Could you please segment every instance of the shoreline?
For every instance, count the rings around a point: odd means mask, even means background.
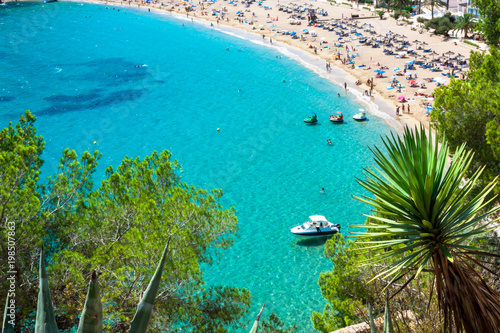
[[[384,55],[382,48],[373,48],[359,44],[356,38],[344,38],[346,48],[334,48],[341,53],[340,57],[356,52],[353,65],[343,65],[341,61],[333,59],[333,44],[337,39],[335,32],[309,26],[302,20],[299,26],[297,20],[287,19],[287,13],[277,10],[278,6],[291,6],[291,0],[266,0],[264,5],[253,4],[247,8],[241,3],[236,4],[227,0],[220,0],[216,2],[182,3],[171,1],[166,5],[162,3],[128,2],[97,0],[67,0],[79,3],[90,3],[108,6],[152,11],[157,14],[165,15],[169,13],[186,22],[194,22],[218,29],[224,33],[228,33],[264,46],[272,47],[277,51],[292,58],[322,77],[339,86],[345,82],[349,93],[372,114],[381,118],[392,128],[400,132],[405,126],[414,127],[422,124],[429,129],[429,119],[424,105],[428,100],[416,95],[418,90],[410,87],[401,90],[401,94],[387,88],[389,78],[394,76],[393,68],[404,68],[406,62],[413,58],[407,57],[400,58]],[[358,21],[369,25],[371,30],[380,34],[401,32],[409,41],[420,38],[438,55],[454,49],[455,54],[462,52],[465,57],[469,56],[471,48],[462,43],[458,44],[456,40],[433,36],[426,32],[422,34],[407,27],[399,25],[393,18],[381,19],[372,17],[366,9],[353,8],[336,2],[323,1],[314,3],[314,7],[331,13],[324,20],[339,19],[353,15],[360,15]],[[418,75],[418,80],[437,78],[443,79],[446,85],[449,79],[441,77],[441,72],[434,73],[427,69],[415,68],[412,72]],[[380,66],[387,66],[386,75],[382,78],[374,78],[375,74],[373,70]],[[428,82],[426,89],[418,89],[430,97],[437,85]],[[404,105],[411,106],[411,112],[396,114],[396,107]],[[371,88],[364,83],[369,79],[373,81],[373,89],[371,97],[365,96],[365,92]],[[282,34],[281,31],[294,31],[301,35],[301,39],[292,39],[289,34]],[[302,34],[303,29],[315,30],[316,36]],[[405,75],[401,73],[398,79],[402,85],[406,85]],[[402,105],[397,98],[404,94],[408,101]],[[192,6],[191,11],[185,11],[187,5]],[[327,62],[331,70],[324,69]],[[354,83],[359,80],[359,87]]]

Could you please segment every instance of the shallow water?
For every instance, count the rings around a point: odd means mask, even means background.
[[[288,323],[298,322],[301,332],[313,331],[310,316],[313,310],[322,311],[324,304],[317,282],[320,272],[329,269],[329,261],[323,257],[324,239],[304,240],[291,235],[289,229],[305,220],[309,215],[320,214],[341,225],[344,233],[349,231],[348,224],[362,223],[369,208],[350,197],[364,193],[354,177],[361,176],[362,168],[373,164],[368,147],[380,143],[380,135],[390,131],[382,120],[372,116],[365,123],[356,123],[351,119],[361,106],[339,86],[328,81],[278,51],[222,32],[198,23],[163,15],[127,9],[110,9],[97,5],[70,3],[23,3],[0,6],[0,55],[5,69],[0,72],[0,118],[3,128],[28,108],[38,116],[37,129],[46,141],[44,174],[54,173],[64,147],[76,149],[78,153],[97,148],[104,154],[99,167],[101,174],[107,164],[117,165],[126,155],[143,157],[155,150],[168,149],[183,166],[183,180],[203,188],[222,188],[225,194],[222,204],[236,207],[240,231],[233,247],[226,252],[219,265],[204,268],[206,282],[251,288],[253,297],[251,319],[255,315],[263,302],[267,301],[265,316],[273,311]],[[344,112],[346,123],[331,124],[327,117],[337,111]],[[320,123],[310,127],[301,121],[312,112],[317,113]],[[332,139],[333,146],[326,145],[326,139]],[[324,186],[326,194],[318,193]]]

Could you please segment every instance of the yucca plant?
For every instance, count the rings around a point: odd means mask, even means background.
[[[40,267],[39,271],[40,289],[38,299],[35,328],[35,333],[58,333],[49,287],[45,264],[44,252],[42,248],[40,256]],[[129,333],[145,333],[153,310],[153,304],[158,292],[162,274],[168,251],[169,245],[167,241],[162,257],[152,278],[139,304],[135,315],[131,323]],[[102,333],[103,324],[102,305],[100,296],[98,278],[95,269],[92,274],[84,307],[80,320],[77,333]],[[4,322],[3,333],[10,332],[11,327],[6,326],[6,316],[4,313]]]
[[[489,231],[494,220],[490,216],[500,208],[487,209],[495,198],[487,199],[497,183],[497,178],[474,195],[483,168],[478,169],[469,179],[465,178],[474,154],[465,150],[465,144],[458,148],[453,155],[453,159],[449,162],[449,148],[445,138],[441,145],[432,139],[432,132],[428,136],[423,128],[412,130],[406,128],[402,137],[392,134],[383,138],[385,153],[376,147],[372,150],[376,165],[373,169],[365,169],[366,180],[357,180],[374,198],[364,196],[358,199],[374,207],[374,214],[370,215],[366,223],[354,227],[367,228],[364,232],[355,233],[368,251],[375,249],[385,249],[366,261],[367,265],[390,258],[395,260],[375,277],[385,279],[392,276],[390,283],[407,275],[410,282],[424,270],[434,273],[434,283],[440,307],[444,315],[444,324],[448,331],[485,332],[500,332],[500,295],[489,287],[474,267],[486,267],[474,255],[490,255],[470,245],[471,238]]]

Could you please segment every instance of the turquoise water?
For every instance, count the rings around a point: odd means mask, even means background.
[[[103,153],[100,172],[109,164],[117,165],[126,155],[143,157],[155,150],[168,149],[182,165],[184,181],[205,188],[222,188],[225,194],[223,204],[236,207],[240,228],[239,236],[218,265],[204,268],[207,283],[251,288],[253,298],[251,319],[265,300],[267,316],[272,310],[288,323],[297,322],[303,332],[313,331],[310,319],[312,310],[321,311],[324,305],[317,282],[320,272],[329,269],[329,261],[323,257],[324,240],[303,240],[291,235],[288,230],[314,214],[321,214],[341,225],[346,234],[350,223],[363,223],[362,213],[369,213],[368,207],[352,199],[351,194],[364,194],[355,178],[373,160],[367,147],[381,142],[379,136],[389,131],[383,121],[373,116],[366,123],[356,123],[350,118],[360,107],[344,90],[274,49],[212,29],[205,24],[178,19],[169,14],[162,15],[127,9],[110,9],[96,5],[58,2],[50,4],[34,3],[18,3],[0,6],[0,56],[3,66],[0,76],[0,120],[3,128],[28,108],[38,116],[37,128],[46,141],[44,173],[55,171],[63,149],[69,147],[80,152],[97,148]],[[342,125],[329,124],[328,116],[338,110],[344,111],[347,121]],[[314,126],[305,125],[301,120],[315,111],[321,123]],[[326,139],[331,139],[334,145],[326,146]],[[318,193],[324,186],[326,194]]]

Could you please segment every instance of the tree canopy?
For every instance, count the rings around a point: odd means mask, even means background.
[[[48,271],[54,304],[57,309],[57,325],[62,330],[76,327],[84,302],[88,277],[97,267],[102,288],[105,331],[120,332],[127,329],[141,295],[147,286],[165,244],[170,241],[170,252],[156,301],[156,305],[149,332],[171,331],[188,332],[226,332],[239,326],[239,321],[249,309],[250,295],[249,290],[232,287],[205,286],[200,263],[211,264],[219,258],[222,251],[230,246],[237,232],[237,220],[233,208],[225,209],[218,203],[223,194],[221,190],[205,190],[183,183],[180,178],[180,167],[168,151],[156,152],[142,159],[125,158],[119,166],[107,168],[99,186],[94,186],[92,179],[100,156],[100,152],[84,153],[79,159],[75,151],[64,150],[57,174],[49,177],[45,182],[40,180],[41,156],[44,146],[43,138],[36,135],[35,118],[28,110],[17,125],[12,125],[0,132],[0,223],[2,227],[2,267],[7,268],[9,225],[15,225],[16,249],[17,310],[16,315],[16,332],[28,332],[36,304],[37,288],[37,251],[43,243],[47,253]],[[7,289],[7,269],[1,271],[3,286],[0,297],[5,300]]]
[[[480,32],[485,35],[487,43],[492,46],[500,47],[500,2],[496,0],[471,0],[473,6],[478,9],[479,13],[479,23],[477,27]]]
[[[472,52],[470,59],[470,69],[467,73],[466,81],[451,79],[450,85],[442,86],[435,91],[436,97],[433,111],[431,112],[432,126],[439,130],[440,134],[446,132],[447,140],[452,150],[465,143],[467,148],[475,153],[472,171],[480,165],[486,166],[482,179],[486,181],[490,180],[500,172],[500,52],[493,47],[489,53]]]

